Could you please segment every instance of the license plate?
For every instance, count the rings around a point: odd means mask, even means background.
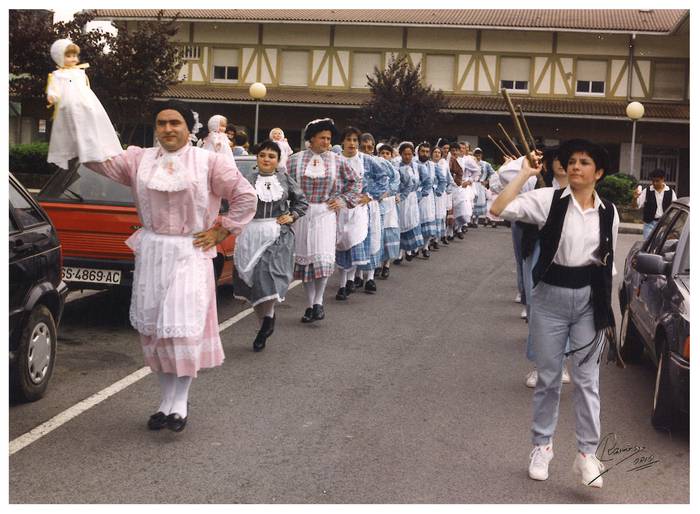
[[[64,267],[62,270],[62,279],[67,282],[83,282],[109,284],[119,285],[121,281],[121,270],[116,270],[96,269],[86,268]]]

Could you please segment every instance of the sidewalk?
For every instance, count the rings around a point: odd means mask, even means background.
[[[643,234],[643,224],[621,222],[619,226],[619,233],[630,234]]]

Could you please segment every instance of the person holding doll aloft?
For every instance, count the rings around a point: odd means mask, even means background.
[[[199,141],[198,146],[215,153],[221,154],[228,158],[233,158],[232,152],[226,132],[228,122],[226,117],[217,114],[208,119],[207,126],[209,133],[205,138]]]
[[[77,157],[80,162],[103,162],[112,157],[120,154],[123,150],[113,126],[101,103],[91,89],[85,71],[89,64],[79,64],[80,48],[69,39],[60,39],[53,43],[50,50],[51,56],[58,68],[49,74],[46,91],[48,105],[54,107],[53,124],[51,131],[47,161],[64,169],[68,169],[68,162]]]

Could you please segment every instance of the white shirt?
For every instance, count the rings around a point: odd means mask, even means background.
[[[663,214],[663,194],[670,189],[668,185],[665,185],[664,189],[660,192],[655,190],[651,184],[648,188],[649,190],[653,190],[655,194],[657,208],[654,217],[656,219],[660,218]],[[637,199],[637,208],[641,208],[644,206],[646,199],[646,191],[642,189],[642,192]],[[675,191],[672,191],[672,201],[677,200]]]
[[[522,167],[524,156],[506,163],[498,169],[498,176],[503,187],[504,188],[518,175]],[[537,179],[535,176],[531,176],[522,187],[520,192],[522,193],[534,190],[537,183]]]
[[[600,233],[598,209],[603,203],[595,191],[594,208],[583,210],[568,186],[563,190],[562,198],[571,195],[571,199],[569,203],[565,217],[558,249],[552,262],[564,266],[576,267],[602,263],[595,255],[600,243]],[[550,187],[537,189],[520,194],[501,212],[501,217],[509,221],[520,221],[537,225],[540,230],[545,225],[551,206],[555,189]],[[616,251],[617,238],[619,225],[619,217],[615,206],[612,231],[613,252]],[[613,262],[612,275],[616,275],[616,269]]]

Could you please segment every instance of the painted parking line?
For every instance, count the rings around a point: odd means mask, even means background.
[[[9,443],[9,455],[12,455],[76,417],[140,380],[152,372],[148,366],[142,368],[62,412],[28,432],[16,438]],[[218,325],[221,333],[253,312],[253,308],[248,308]],[[299,285],[301,281],[296,280],[290,284],[289,290]]]

